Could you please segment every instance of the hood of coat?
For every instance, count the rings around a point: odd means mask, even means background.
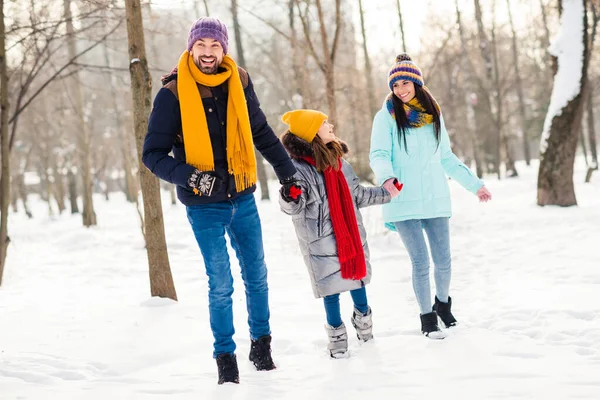
[[[288,131],[282,135],[281,140],[285,148],[292,158],[299,159],[303,157],[313,157],[314,155],[311,144]],[[341,144],[344,154],[347,154],[349,151],[348,147],[346,143],[340,140],[339,143]]]

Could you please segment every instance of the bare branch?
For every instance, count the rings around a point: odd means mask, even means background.
[[[49,78],[46,81],[19,109],[15,111],[9,122],[12,123],[15,119],[48,85],[66,69],[74,63],[76,59],[87,53],[104,41],[107,37],[114,33],[121,25],[123,22],[123,18],[115,26],[100,39],[79,53],[74,57],[68,61],[57,71]]]
[[[341,5],[341,0],[336,0],[336,26],[332,47],[330,57],[332,63],[334,62],[336,53],[339,36],[339,34],[341,30],[341,9],[340,11]]]
[[[238,5],[239,8],[244,11],[248,13],[262,22],[271,28],[277,33],[286,39],[291,42],[292,38],[284,32],[282,31],[271,22],[258,15],[251,10],[244,7],[240,5]]]
[[[319,58],[316,52],[311,39],[310,38],[310,34],[307,20],[306,19],[306,15],[303,15],[300,7],[299,0],[294,0],[297,7],[300,20],[301,20],[305,37],[309,47],[311,54],[315,60],[320,69],[325,73],[326,69],[324,63]]]

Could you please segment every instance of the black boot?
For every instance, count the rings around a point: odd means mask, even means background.
[[[447,329],[451,327],[456,326],[457,322],[451,311],[452,302],[451,297],[448,297],[448,302],[446,303],[440,302],[436,295],[435,299],[435,303],[431,309],[436,312],[444,324]]]
[[[420,314],[421,323],[422,327],[421,328],[422,333],[426,336],[432,339],[445,339],[445,334],[441,330],[438,325],[438,317],[435,311],[425,314]]]
[[[251,349],[249,354],[249,358],[251,362],[253,362],[258,372],[259,371],[267,371],[272,370],[276,368],[272,359],[271,352],[271,335],[265,335],[256,340],[251,340]]]
[[[225,353],[217,356],[216,360],[218,368],[218,384],[222,384],[227,382],[239,384],[239,372],[238,368],[237,361],[235,354],[231,354]]]

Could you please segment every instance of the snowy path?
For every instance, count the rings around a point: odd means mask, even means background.
[[[367,288],[374,315],[376,341],[362,346],[352,337],[350,360],[329,360],[325,353],[324,315],[321,302],[313,298],[289,219],[279,212],[276,202],[260,204],[270,278],[274,356],[279,369],[271,373],[257,373],[246,359],[249,346],[242,282],[237,272],[234,300],[241,385],[217,386],[207,314],[206,281],[202,261],[182,206],[165,206],[167,237],[179,303],[149,298],[145,255],[134,208],[118,196],[109,203],[97,198],[98,228],[81,229],[79,216],[64,215],[51,222],[42,203],[34,203],[35,220],[28,220],[21,214],[10,217],[12,243],[3,287],[0,291],[0,399],[112,399],[319,399],[388,398],[391,394],[407,400],[435,396],[451,399],[598,399],[600,390],[600,263],[600,178],[595,175],[593,184],[584,186],[581,169],[576,177],[579,208],[538,208],[535,204],[535,169],[523,170],[520,180],[487,181],[495,200],[487,205],[478,205],[476,198],[452,183],[455,215],[451,222],[454,273],[451,293],[460,325],[445,341],[429,341],[419,334],[418,310],[412,291],[409,260],[397,235],[383,231],[378,207],[365,210],[374,271],[373,283]],[[342,296],[342,308],[348,327],[351,310],[349,296]]]

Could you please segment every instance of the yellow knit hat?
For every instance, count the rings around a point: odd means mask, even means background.
[[[289,129],[291,133],[310,143],[312,142],[317,133],[324,121],[328,119],[327,115],[319,111],[307,109],[300,109],[287,112],[281,118],[283,122],[289,125]]]

